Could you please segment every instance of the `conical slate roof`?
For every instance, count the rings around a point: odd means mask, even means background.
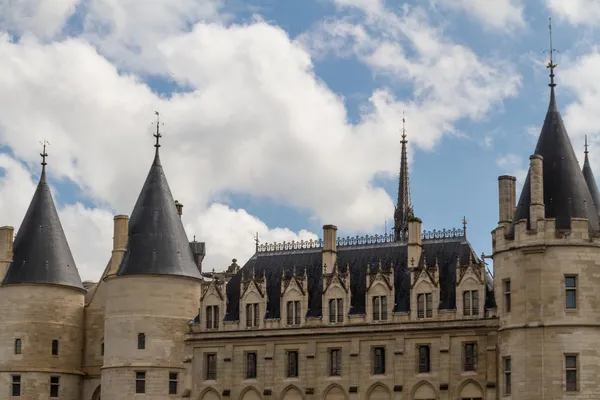
[[[600,192],[589,162],[587,147],[587,139],[586,142],[586,147],[584,164],[582,172],[586,181],[589,190],[596,209],[597,213],[600,214]]]
[[[157,143],[156,155],[131,215],[129,226],[129,234],[126,253],[117,272],[118,276],[131,275],[174,275],[191,277],[201,279],[200,273],[195,263],[181,219],[177,212],[174,200],[161,165]]]
[[[42,173],[37,188],[14,241],[13,258],[2,284],[18,284],[29,283],[52,284],[68,286],[83,290],[83,286],[64,232],[48,185],[46,181],[45,162],[43,162]]]
[[[570,218],[589,218],[590,229],[596,231],[599,227],[599,218],[585,178],[580,167],[557,106],[553,85],[551,88],[550,103],[534,154],[543,156],[543,187],[546,218],[556,218],[556,229],[570,229]],[[530,177],[528,173],[515,213],[515,217],[512,227],[520,220],[525,219],[529,220],[530,192]]]

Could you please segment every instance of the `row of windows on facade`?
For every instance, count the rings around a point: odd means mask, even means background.
[[[468,316],[479,316],[479,292],[476,290],[463,292],[463,315]],[[388,307],[387,296],[375,296],[371,298],[372,304],[372,321],[388,321]],[[417,318],[430,318],[433,316],[432,293],[422,293],[417,296]],[[344,300],[340,298],[336,299],[330,299],[328,303],[329,323],[344,323]],[[302,314],[300,301],[288,301],[286,304],[286,324],[289,326],[299,326],[301,323],[301,318]],[[245,306],[246,324],[247,328],[259,327],[260,317],[260,303],[250,303]],[[205,317],[206,329],[219,329],[219,306],[213,305],[206,307]]]
[[[578,354],[565,354],[564,364],[565,368],[564,374],[565,380],[564,390],[567,392],[576,392],[579,390],[578,371]],[[503,372],[504,380],[503,384],[504,388],[504,394],[509,396],[512,392],[512,380],[511,357],[503,357],[502,361],[503,367]]]
[[[14,354],[20,355],[23,352],[22,339],[18,338],[14,340]],[[57,340],[52,340],[51,345],[51,355],[54,356],[58,356],[59,354],[59,341]]]
[[[60,389],[60,377],[56,376],[50,376],[50,388],[49,390],[50,398],[58,398]],[[21,375],[12,375],[12,388],[11,392],[13,397],[20,397],[22,392],[22,382]]]
[[[565,280],[565,288],[564,286],[565,294],[565,305],[566,309],[577,309],[577,275],[568,274],[564,276]],[[508,313],[511,312],[511,279],[503,279],[504,303],[504,312]]]
[[[385,375],[386,371],[386,347],[373,347],[371,353],[371,375]],[[462,367],[464,371],[477,371],[477,343],[465,343],[463,346],[463,352]],[[328,350],[328,362],[329,376],[342,376],[342,349],[337,348]],[[417,373],[427,373],[431,372],[430,345],[418,345],[417,358]],[[285,377],[290,378],[294,378],[299,376],[299,352],[295,350],[285,352],[285,362],[286,366]],[[245,355],[245,375],[246,379],[257,379],[257,352],[247,352]],[[213,353],[205,354],[205,380],[217,380],[217,355]]]

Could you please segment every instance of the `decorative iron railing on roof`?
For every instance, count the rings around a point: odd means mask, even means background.
[[[422,239],[425,240],[448,239],[449,238],[460,238],[465,237],[465,229],[461,228],[454,228],[452,229],[444,229],[440,230],[424,231],[422,234]]]
[[[257,246],[257,252],[268,252],[296,250],[317,249],[323,247],[323,239],[306,240],[283,242],[278,243],[274,242],[261,244]],[[337,247],[343,247],[389,243],[396,242],[394,234],[377,234],[373,235],[338,237],[336,240]],[[465,237],[465,229],[457,228],[446,229],[427,231],[422,231],[422,241],[458,238]],[[398,242],[405,242],[407,238],[403,237]]]

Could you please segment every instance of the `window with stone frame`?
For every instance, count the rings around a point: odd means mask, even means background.
[[[59,341],[57,340],[52,340],[51,349],[51,354],[54,356],[58,356],[59,354]]]
[[[342,323],[344,320],[344,304],[343,299],[339,298],[335,299],[329,299],[329,323]]]
[[[172,395],[176,395],[178,392],[178,382],[179,374],[176,372],[170,372],[169,375],[169,394]]]
[[[57,398],[59,397],[60,381],[60,377],[58,376],[51,376],[50,379],[50,398]]]
[[[509,279],[505,279],[504,281],[503,279],[504,300],[504,311],[507,313],[511,312],[511,280]]]
[[[287,364],[286,372],[286,376],[290,378],[291,377],[298,377],[299,373],[298,368],[298,351],[287,351],[286,354],[286,366]]]
[[[578,392],[578,358],[576,354],[565,354],[565,391],[570,392]]]
[[[511,394],[512,389],[511,368],[511,358],[509,357],[504,357],[503,360],[503,364],[504,386],[504,394],[507,395]]]
[[[218,329],[219,327],[219,322],[220,318],[219,311],[219,306],[217,305],[206,306],[206,329]]]
[[[341,376],[342,362],[341,349],[329,349],[329,376]]]
[[[143,394],[145,393],[146,385],[146,372],[144,371],[136,371],[135,374],[135,386],[136,394]]]
[[[21,354],[22,352],[22,341],[20,338],[16,338],[18,339],[15,339],[14,348],[14,354]]]
[[[257,375],[257,353],[255,352],[249,352],[247,353],[246,354],[246,379],[256,379]]]
[[[205,370],[206,371],[205,378],[207,380],[216,380],[217,378],[217,355],[213,353],[209,354],[205,354]]]
[[[142,350],[146,348],[146,337],[145,333],[138,333],[137,342],[137,348],[140,350]]]
[[[297,301],[288,301],[286,308],[287,326],[301,325],[301,306],[300,301],[296,300]]]
[[[479,292],[480,291],[476,290],[463,291],[463,316],[479,316]]]
[[[418,373],[428,373],[431,371],[430,356],[430,345],[418,345],[417,349],[418,361]]]
[[[565,293],[566,309],[577,309],[577,275],[565,275]]]
[[[246,328],[256,328],[260,326],[260,307],[259,303],[250,303],[246,305]]]
[[[431,318],[433,314],[433,295],[430,291],[430,293],[421,293],[417,295],[417,318]]]
[[[374,347],[372,353],[372,363],[373,375],[381,375],[385,374],[385,347]]]
[[[11,392],[13,397],[17,397],[21,396],[21,375],[12,375],[11,380],[12,378],[12,382]]]
[[[463,343],[463,371],[476,371],[477,367],[477,343]]]
[[[388,316],[387,309],[387,296],[372,296],[372,317],[373,321],[386,321]]]

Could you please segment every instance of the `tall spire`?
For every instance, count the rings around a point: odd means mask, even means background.
[[[161,134],[159,128],[161,123],[158,119],[159,113],[155,112],[157,116],[156,129],[155,157],[151,167],[133,210],[130,218],[127,248],[121,264],[116,275],[174,275],[190,277],[200,279],[200,273],[194,259],[182,221],[176,209],[175,202],[159,159],[159,151]]]
[[[83,290],[83,286],[64,232],[45,176],[46,160],[47,155],[46,150],[47,142],[42,142],[43,150],[40,154],[42,158],[42,171],[38,185],[15,239],[13,258],[2,284],[45,284],[65,286]]]
[[[402,129],[401,152],[401,159],[399,177],[398,197],[394,215],[394,236],[396,241],[398,241],[406,238],[408,233],[408,221],[413,215],[412,205],[410,199],[410,193],[408,169],[407,150],[407,146],[404,111],[402,120],[403,124]]]
[[[588,147],[587,134],[585,137],[584,153],[585,155],[584,161],[584,165],[582,171],[585,179],[597,212],[600,216],[600,192],[590,164],[588,154],[589,154]]]
[[[554,81],[555,74],[554,73],[554,69],[559,65],[553,63],[553,55],[557,50],[553,48],[552,37],[552,27],[551,18],[549,18],[549,45],[550,43],[549,52],[549,62],[546,67],[550,70],[550,80],[549,87],[551,87],[553,92],[553,89],[556,85]]]

